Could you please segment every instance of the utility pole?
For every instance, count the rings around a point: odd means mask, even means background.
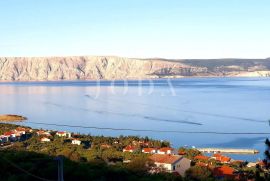
[[[60,155],[58,157],[57,156],[55,160],[57,160],[58,166],[58,181],[64,181],[63,172],[63,157],[64,156]]]

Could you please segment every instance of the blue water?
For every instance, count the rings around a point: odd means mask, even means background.
[[[253,155],[232,155],[236,159],[252,160],[263,159],[264,143],[265,138],[270,135],[214,134],[210,133],[206,134],[190,133],[149,132],[114,130],[105,130],[78,128],[72,128],[41,125],[37,125],[29,122],[37,122],[88,126],[92,127],[135,129],[169,131],[201,132],[270,133],[269,118],[270,120],[270,79],[264,78],[189,78],[185,79],[145,81],[118,81],[114,82],[106,81],[98,82],[90,81],[26,82],[0,83],[0,114],[20,114],[28,117],[28,122],[22,123],[37,128],[46,128],[58,130],[66,130],[83,133],[89,133],[93,135],[108,135],[112,136],[127,135],[148,136],[157,139],[170,141],[176,147],[186,145],[200,147],[252,148],[260,150],[261,154]]]

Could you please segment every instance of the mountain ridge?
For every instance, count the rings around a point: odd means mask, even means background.
[[[70,80],[105,80],[138,79],[172,78],[189,77],[256,77],[254,76],[263,77],[270,76],[270,59],[233,59],[235,58],[227,59],[174,59],[152,58],[147,59],[131,58],[112,56],[68,56],[64,57],[58,56],[53,56],[51,57],[0,57],[0,81],[37,81]]]

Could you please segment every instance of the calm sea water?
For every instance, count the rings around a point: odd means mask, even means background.
[[[186,79],[145,81],[118,81],[114,82],[106,81],[99,82],[89,81],[55,82],[40,82],[0,83],[0,114],[22,114],[30,119],[23,124],[38,128],[45,128],[59,130],[66,130],[83,133],[89,133],[93,135],[108,135],[112,136],[127,135],[148,136],[155,139],[168,140],[176,147],[183,146],[243,148],[255,148],[262,152],[257,155],[234,155],[233,158],[238,159],[251,160],[262,159],[265,147],[263,142],[268,135],[252,134],[218,134],[210,133],[204,134],[196,132],[257,133],[270,133],[270,126],[268,121],[270,117],[270,79],[264,78],[190,78]],[[122,128],[127,129],[195,132],[193,133],[144,132],[136,131],[87,129],[73,127],[59,127],[51,125],[38,125],[29,122],[52,123],[107,128]]]

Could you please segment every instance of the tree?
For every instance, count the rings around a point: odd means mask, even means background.
[[[212,176],[212,173],[210,169],[206,167],[196,166],[189,168],[186,172],[186,178],[189,180],[203,181],[210,180]]]
[[[137,173],[146,174],[154,165],[154,163],[146,157],[137,157],[133,159],[127,166],[128,169],[132,171]]]

